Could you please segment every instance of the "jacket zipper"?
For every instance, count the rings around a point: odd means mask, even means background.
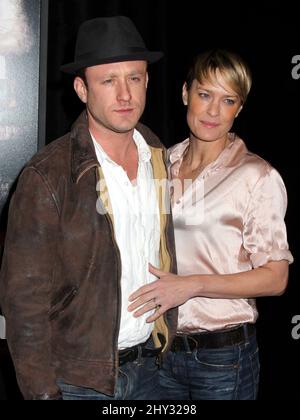
[[[117,383],[118,373],[118,366],[119,368],[118,359],[118,340],[120,328],[121,318],[121,273],[122,269],[120,251],[117,243],[115,237],[113,224],[111,219],[106,212],[105,217],[109,225],[111,233],[111,237],[114,245],[118,262],[117,267],[117,282],[118,280],[117,289],[117,316],[116,333],[114,339],[114,346],[113,350],[114,358],[114,365],[116,369],[115,378],[115,383]],[[98,169],[99,169],[99,165],[97,168],[96,173],[97,185],[100,180]],[[100,194],[99,197],[101,200]]]
[[[117,319],[116,332],[114,342],[115,365],[116,367],[116,379],[117,381],[118,373],[118,369],[119,365],[118,364],[118,340],[120,328],[121,318],[121,303],[122,305],[121,298],[121,262],[120,251],[114,236],[114,228],[111,221],[110,217],[106,214],[105,216],[109,224],[111,232],[112,239],[115,247],[116,255],[118,260],[117,269],[117,278],[118,282],[117,287]]]

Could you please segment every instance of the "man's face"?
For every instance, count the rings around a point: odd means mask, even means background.
[[[128,61],[116,63],[97,65],[86,69],[87,86],[81,78],[77,77],[74,82],[74,87],[80,99],[86,104],[88,113],[90,128],[98,131],[112,131],[116,133],[125,133],[130,131],[135,127],[141,116],[145,108],[146,94],[148,80],[147,67],[146,61]]]

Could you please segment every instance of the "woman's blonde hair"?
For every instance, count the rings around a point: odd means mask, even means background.
[[[236,54],[226,50],[216,49],[201,54],[196,57],[193,64],[188,73],[186,83],[187,91],[191,88],[193,81],[197,80],[200,84],[207,80],[213,81],[216,76],[216,72],[219,71],[229,85],[239,96],[243,104],[246,100],[252,85],[252,79],[251,72],[248,66],[242,58]]]

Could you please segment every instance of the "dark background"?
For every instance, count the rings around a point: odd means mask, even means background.
[[[299,208],[296,202],[299,159],[296,151],[299,134],[300,81],[292,78],[292,57],[300,53],[300,25],[295,3],[284,1],[228,2],[224,5],[196,0],[176,1],[163,0],[49,0],[49,22],[46,143],[64,134],[83,108],[72,89],[72,77],[59,73],[60,64],[73,61],[75,39],[79,24],[84,20],[100,16],[125,15],[132,18],[144,38],[149,49],[165,51],[165,58],[149,68],[150,81],[147,106],[143,119],[161,138],[167,147],[182,140],[188,135],[185,120],[185,110],[181,102],[181,89],[187,69],[194,55],[209,48],[218,47],[228,48],[242,55],[248,62],[253,72],[254,82],[248,101],[237,121],[234,129],[246,142],[249,149],[263,157],[279,170],[286,184],[289,198],[289,205],[286,219],[290,246],[296,262],[290,267],[290,284],[285,295],[278,298],[262,298],[258,300],[260,315],[258,323],[258,334],[261,353],[261,371],[260,400],[300,400],[300,367],[299,358],[300,342],[292,339],[292,318],[300,313],[299,297],[300,293],[298,255],[299,245],[297,219]],[[6,366],[5,375],[8,398],[18,398],[12,379],[12,369]]]

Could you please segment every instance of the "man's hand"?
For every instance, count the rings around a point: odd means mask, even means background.
[[[153,322],[156,320],[169,309],[183,304],[193,296],[193,287],[194,281],[192,276],[179,276],[168,272],[164,272],[156,268],[149,264],[149,272],[156,276],[158,280],[152,283],[142,287],[135,292],[129,297],[129,301],[133,303],[128,308],[129,312],[134,312],[134,317],[139,317],[145,313],[156,309],[155,313],[147,319],[148,323]]]

